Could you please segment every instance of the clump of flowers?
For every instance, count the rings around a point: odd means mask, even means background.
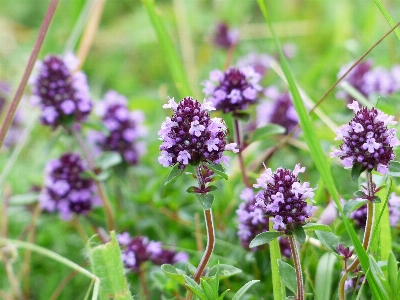
[[[400,219],[400,196],[398,196],[394,191],[390,196],[388,200],[388,204],[390,224],[391,227],[394,228],[398,226]],[[351,211],[350,218],[355,221],[355,224],[361,228],[365,228],[366,223],[367,219],[367,205],[364,205],[352,212]]]
[[[387,96],[399,90],[400,86],[400,82],[398,79],[399,66],[394,66],[390,71],[380,67],[372,68],[373,64],[371,60],[361,62],[354,67],[345,78],[348,83],[367,98],[375,94],[382,96]],[[345,99],[349,102],[353,101],[353,97],[344,91],[337,92],[337,98]],[[350,68],[353,62],[342,67],[337,76],[340,77]]]
[[[229,157],[223,155],[223,151],[230,150],[237,153],[236,143],[226,144],[226,126],[221,118],[215,118],[211,119],[208,111],[215,110],[211,103],[205,100],[202,104],[190,97],[186,97],[177,104],[172,97],[167,104],[163,105],[164,108],[171,108],[174,112],[172,118],[167,117],[158,133],[163,142],[160,147],[161,155],[158,159],[159,163],[165,167],[172,166],[178,163],[180,169],[185,168],[188,164],[197,165],[201,162],[207,162],[217,164],[223,162],[227,164]]]
[[[270,55],[264,53],[260,53],[252,52],[244,56],[238,60],[237,65],[239,69],[249,66],[253,68],[255,72],[259,74],[262,77],[264,77],[270,67],[270,64],[273,59]]]
[[[230,29],[227,23],[223,22],[221,22],[216,25],[215,31],[213,35],[213,41],[214,45],[218,47],[227,49],[238,43],[239,38],[239,31],[235,29]]]
[[[256,206],[256,199],[252,188],[245,188],[240,195],[240,199],[244,200],[236,211],[238,218],[239,223],[237,228],[238,230],[237,234],[243,247],[249,250],[255,251],[260,247],[249,248],[250,243],[259,233],[265,232],[269,230],[268,219],[264,216],[264,212],[261,208]],[[289,258],[291,255],[290,245],[287,238],[279,237],[280,248],[281,254]]]
[[[67,220],[71,219],[73,213],[78,214],[85,214],[92,210],[94,206],[100,205],[100,200],[95,192],[96,188],[94,181],[89,178],[82,178],[81,173],[87,169],[84,163],[78,154],[68,153],[64,153],[60,158],[49,161],[45,169],[45,185],[41,192],[39,199],[42,209],[49,212],[53,212],[58,211],[62,219]]]
[[[118,235],[117,238],[118,242],[122,249],[122,260],[125,268],[133,272],[139,272],[142,264],[149,261],[157,265],[168,264],[172,264],[181,261],[188,261],[188,254],[184,252],[176,252],[172,250],[162,249],[162,243],[149,240],[148,238],[143,236],[131,237],[127,231],[123,233]]]
[[[263,188],[256,194],[256,206],[262,208],[265,214],[271,217],[270,220],[274,223],[273,228],[278,231],[291,231],[294,226],[306,224],[306,219],[311,217],[316,207],[306,202],[307,198],[313,200],[314,193],[312,188],[309,187],[309,182],[305,182],[301,184],[298,178],[298,174],[305,171],[305,167],[301,167],[298,163],[293,171],[283,168],[278,168],[273,174],[270,168],[266,169],[257,180],[257,184],[253,184],[255,188]]]
[[[273,100],[271,101],[264,101],[259,104],[257,110],[257,125],[262,126],[267,124],[272,123],[279,125],[285,128],[287,133],[291,131],[298,123],[298,117],[292,102],[291,96],[288,92],[280,93],[275,87],[271,87],[263,91],[268,100]]]
[[[225,113],[234,112],[245,109],[250,104],[254,104],[257,99],[257,93],[261,91],[261,87],[258,83],[261,78],[260,74],[256,72],[253,68],[248,66],[240,69],[232,67],[224,72],[217,70],[210,72],[210,79],[203,82],[204,87],[203,91],[208,99],[212,102],[214,106],[217,110],[221,110]]]
[[[129,111],[127,107],[127,99],[115,91],[110,91],[105,94],[104,100],[98,104],[96,111],[102,119],[103,123],[108,130],[108,134],[100,133],[95,134],[94,141],[103,151],[114,151],[119,153],[125,162],[129,165],[133,165],[137,163],[140,157],[144,152],[145,148],[143,143],[138,140],[145,134],[145,130],[142,124],[144,120],[144,114],[140,111]]]
[[[362,171],[366,170],[370,171],[375,170],[382,174],[387,173],[389,161],[393,160],[395,156],[393,151],[393,147],[399,145],[399,141],[396,136],[397,132],[394,128],[389,129],[387,126],[397,124],[393,116],[389,116],[374,108],[369,109],[365,107],[360,108],[358,102],[354,101],[347,106],[353,110],[355,115],[350,122],[339,127],[336,132],[338,136],[334,139],[343,141],[338,150],[334,148],[330,155],[332,157],[339,157],[342,163],[346,168],[350,168],[355,164],[360,164]]]
[[[38,62],[36,68],[38,72],[37,76],[30,79],[33,86],[33,102],[38,103],[42,109],[41,120],[42,124],[55,128],[59,125],[63,125],[73,123],[79,123],[85,120],[89,114],[92,108],[92,102],[89,93],[89,89],[86,76],[82,71],[75,71],[78,65],[77,60],[71,52],[64,57],[53,55],[48,55],[43,62]]]

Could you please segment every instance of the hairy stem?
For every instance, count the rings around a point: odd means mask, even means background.
[[[146,300],[150,300],[151,298],[150,293],[147,286],[146,282],[145,271],[143,265],[144,264],[142,264],[139,269],[138,273],[141,287]]]
[[[302,271],[300,261],[300,257],[299,257],[297,245],[295,240],[294,235],[289,235],[291,236],[288,236],[292,253],[293,257],[293,260],[296,273],[297,285],[297,293],[296,300],[304,300],[304,289]]]
[[[242,177],[242,179],[246,187],[251,187],[250,183],[247,176],[245,168],[244,163],[242,152],[243,148],[242,146],[240,134],[239,121],[238,119],[234,117],[234,121],[235,135],[236,142],[239,150],[238,155],[239,161]]]
[[[370,242],[373,224],[374,212],[374,203],[370,200],[367,204],[367,216],[366,225],[364,233],[363,243],[363,247],[366,251],[368,249]],[[346,269],[340,281],[339,286],[339,300],[345,300],[344,286],[348,275],[351,271],[354,271],[359,264],[359,260],[357,257]],[[367,171],[366,175],[367,179],[367,184],[368,198],[373,199],[375,192],[373,186],[372,173]]]
[[[30,56],[25,70],[22,78],[15,95],[8,109],[3,123],[0,130],[0,149],[3,144],[6,134],[11,124],[17,108],[20,102],[24,90],[27,83],[40,50],[56,9],[59,0],[51,0],[47,11],[40,28],[39,33]]]

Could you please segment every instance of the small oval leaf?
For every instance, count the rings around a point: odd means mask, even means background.
[[[164,185],[166,185],[173,181],[174,180],[178,177],[183,173],[183,169],[179,169],[179,164],[176,164],[172,169],[168,175]]]
[[[206,167],[222,177],[227,180],[228,179],[228,175],[225,172],[225,168],[220,164],[205,163],[205,165]]]
[[[286,130],[285,128],[279,125],[275,124],[268,124],[268,125],[255,129],[251,138],[251,142],[257,141],[259,140],[263,140],[270,136],[280,134],[284,134]]]
[[[253,248],[258,246],[263,245],[280,236],[283,233],[277,232],[265,232],[258,234],[251,242],[248,248]]]
[[[102,152],[95,160],[95,165],[103,170],[106,170],[122,162],[122,158],[120,154],[116,152],[108,151],[104,152]]]
[[[293,232],[294,235],[297,241],[302,244],[305,242],[306,238],[305,232],[302,226],[297,226]]]
[[[294,267],[286,263],[281,260],[278,260],[278,265],[279,273],[280,277],[287,288],[296,294],[297,292],[297,286],[296,273]]]
[[[240,273],[242,272],[242,270],[233,266],[225,264],[220,264],[212,267],[209,271],[207,275],[207,277],[212,277],[216,275],[217,275],[217,272],[219,266],[219,279],[222,279],[227,278]]]
[[[368,200],[361,200],[363,201],[357,200],[351,200],[347,202],[346,202],[343,208],[343,210],[344,214],[348,217],[351,212],[356,210],[368,202]]]
[[[351,173],[351,177],[353,181],[356,181],[359,177],[360,175],[363,171],[362,164],[360,163],[355,163],[352,168]]]
[[[169,264],[163,264],[161,267],[162,270],[171,278],[175,281],[182,285],[185,283],[185,279],[183,275],[184,273],[184,271],[180,270]]]
[[[232,300],[238,300],[242,299],[242,297],[249,288],[256,283],[260,281],[261,280],[252,280],[248,282],[245,285],[239,289],[237,293],[233,296]]]
[[[324,224],[310,223],[308,223],[302,227],[304,228],[302,229],[307,230],[312,230],[327,231],[331,231],[331,228],[328,226]]]
[[[336,253],[337,252],[335,247],[340,243],[340,242],[337,236],[330,232],[316,230],[315,232],[318,238],[326,248],[327,248],[331,251]]]

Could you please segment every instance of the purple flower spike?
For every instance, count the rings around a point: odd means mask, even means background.
[[[400,143],[396,136],[397,132],[394,128],[388,129],[387,125],[393,125],[397,123],[393,116],[389,116],[374,108],[369,109],[365,107],[360,108],[358,102],[354,101],[347,106],[353,110],[355,115],[349,123],[343,125],[337,129],[337,135],[336,140],[344,140],[338,149],[334,149],[331,153],[331,157],[339,157],[346,168],[350,168],[357,163],[361,164],[361,169],[370,171],[375,170],[383,175],[388,172],[388,163],[395,158],[393,147],[399,145]]]
[[[42,109],[41,122],[45,125],[51,126],[55,128],[59,125],[69,124],[72,122],[79,123],[85,120],[90,112],[92,107],[92,103],[89,92],[86,76],[82,71],[75,71],[77,64],[77,59],[70,53],[64,58],[58,56],[50,55],[45,58],[43,62],[37,63],[38,75],[30,80],[33,87],[33,101],[39,103]]]
[[[306,199],[311,199],[313,202],[314,190],[309,187],[309,181],[301,184],[297,176],[299,173],[304,172],[305,168],[301,168],[297,163],[293,172],[287,169],[279,168],[273,174],[270,168],[266,169],[257,180],[257,184],[253,184],[255,188],[263,188],[256,194],[256,207],[260,207],[268,216],[273,217],[269,219],[274,223],[273,228],[278,231],[284,231],[292,229],[294,225],[305,225],[306,219],[311,217],[316,207],[310,204],[307,204]]]
[[[226,126],[222,119],[216,118],[211,119],[208,112],[215,109],[210,102],[206,101],[202,104],[190,97],[186,97],[177,104],[172,97],[167,104],[163,105],[164,108],[172,108],[174,112],[172,118],[167,117],[158,133],[163,142],[160,147],[161,155],[158,159],[159,163],[165,167],[172,166],[178,163],[181,169],[185,168],[188,164],[196,165],[201,162],[207,162],[215,164],[224,163],[228,163],[228,157],[222,155],[225,150],[237,152],[236,144],[226,144]]]
[[[246,67],[239,69],[231,67],[225,72],[217,70],[210,72],[210,79],[203,82],[204,87],[203,91],[217,110],[222,110],[224,113],[233,112],[246,109],[247,105],[256,103],[257,97],[257,93],[261,91],[261,87],[258,83],[261,78],[260,74],[254,71],[253,67]]]
[[[138,140],[145,135],[146,131],[142,125],[144,118],[144,114],[140,111],[129,111],[127,107],[127,99],[115,91],[110,91],[105,94],[104,100],[96,106],[96,112],[101,118],[109,133],[106,135],[102,133],[96,134],[92,136],[94,142],[104,151],[114,151],[119,153],[125,162],[129,165],[135,165],[143,154],[145,149],[144,144]]]
[[[162,243],[160,242],[151,241],[145,236],[132,237],[126,232],[122,233],[117,236],[117,239],[122,249],[122,260],[125,268],[133,272],[139,272],[141,265],[147,261],[150,261],[156,265],[171,264],[181,261],[188,261],[188,254],[184,252],[176,252],[172,250],[167,250],[162,248]]]
[[[43,210],[50,212],[58,211],[62,219],[69,220],[73,213],[78,214],[85,214],[90,211],[95,206],[100,205],[100,200],[95,194],[95,185],[93,179],[84,179],[80,177],[81,173],[86,170],[86,166],[78,154],[67,153],[62,155],[59,159],[51,160],[47,165],[45,171],[45,186],[40,195],[40,203]]]

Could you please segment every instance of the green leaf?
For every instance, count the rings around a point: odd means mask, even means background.
[[[279,273],[278,262],[281,258],[281,255],[279,243],[278,239],[275,239],[271,241],[270,242],[269,246],[270,250],[270,256],[272,284],[273,286],[273,296],[274,300],[279,300],[286,299],[286,292],[285,287],[282,283],[280,279]],[[276,232],[274,231],[272,222],[269,222],[269,231],[272,232]]]
[[[222,300],[225,296],[227,293],[228,291],[229,293],[230,289],[228,289],[222,293],[217,299],[220,300]]]
[[[251,242],[248,248],[253,248],[258,246],[263,245],[267,243],[281,235],[283,234],[279,232],[265,232],[258,234]]]
[[[387,269],[387,274],[388,282],[391,288],[393,295],[391,296],[395,296],[395,294],[397,291],[399,287],[398,286],[397,277],[398,279],[398,263],[392,251],[391,251],[389,255]]]
[[[165,63],[167,63],[169,67],[173,80],[179,92],[181,98],[185,97],[192,94],[188,79],[181,59],[178,54],[173,43],[161,18],[161,13],[158,9],[157,11],[153,0],[141,0],[146,9],[154,29],[158,39],[161,51],[160,56],[165,58]]]
[[[169,264],[163,264],[161,267],[162,270],[171,278],[175,281],[182,285],[185,283],[185,279],[183,275],[185,272],[181,270],[176,268],[173,266]]]
[[[215,299],[218,299],[219,285],[219,267],[219,260],[216,268],[215,276],[211,283],[211,284],[214,294]]]
[[[109,178],[110,174],[108,171],[103,171],[98,174],[97,174],[91,170],[86,170],[82,172],[81,172],[79,176],[84,179],[92,179],[96,181],[103,181]]]
[[[186,275],[183,275],[185,279],[186,284],[189,289],[193,291],[193,293],[197,296],[202,300],[208,300],[205,294],[201,288],[193,279]]]
[[[315,279],[315,300],[321,300],[330,299],[332,294],[332,285],[334,276],[335,268],[335,264],[337,261],[337,257],[333,253],[329,252],[328,253],[324,253],[318,262],[316,274]]]
[[[367,196],[363,191],[359,190],[355,192],[354,195],[356,197],[360,198],[365,199],[366,195]]]
[[[389,299],[387,293],[386,288],[385,290],[383,279],[384,281],[385,277],[381,269],[378,264],[372,256],[370,254],[369,258],[370,264],[370,272],[374,278],[377,285],[379,289],[384,295],[384,299]]]
[[[220,164],[204,163],[206,167],[222,177],[227,180],[228,179],[228,175],[225,172],[225,171],[224,167]]]
[[[101,244],[94,247],[92,245],[92,237],[87,244],[87,249],[90,262],[93,272],[97,277],[101,278],[100,287],[100,299],[107,300],[111,298],[117,300],[124,300],[133,299],[128,287],[126,279],[124,275],[124,270],[121,258],[121,253],[120,248],[116,239],[116,235],[114,231],[111,231],[111,241],[105,244]]]
[[[186,191],[186,192],[191,193],[197,193],[198,189],[198,187],[194,186],[190,186]]]
[[[349,200],[351,201],[347,201],[344,206],[343,211],[347,218],[348,216],[349,218],[349,214],[354,211],[358,209],[362,206],[366,204],[369,201],[367,200],[361,200],[363,201],[355,200]]]
[[[176,164],[172,169],[168,175],[164,185],[166,185],[173,181],[177,178],[182,174],[184,170],[183,169],[179,169],[179,164]]]
[[[203,291],[206,296],[209,300],[211,300],[215,299],[214,296],[212,288],[204,279],[200,279],[200,284]]]
[[[242,272],[242,270],[233,266],[225,264],[218,264],[220,265],[213,266],[209,271],[207,275],[207,277],[217,276],[215,275],[219,274],[219,278],[222,279],[227,278],[240,273]]]
[[[285,128],[279,125],[275,124],[268,124],[268,125],[255,129],[253,133],[251,138],[251,142],[257,141],[259,140],[263,140],[270,136],[278,134],[284,134],[286,130]]]
[[[219,189],[214,185],[210,185],[206,188],[210,191],[208,192],[212,191],[217,190]]]
[[[376,195],[375,195],[373,199],[373,202],[376,203],[381,203],[382,202],[380,197]]]
[[[297,292],[297,282],[295,268],[290,265],[286,263],[281,260],[278,260],[278,264],[280,277],[287,288],[296,294]]]
[[[331,228],[328,226],[324,224],[310,223],[308,223],[303,226],[303,229],[307,231],[309,230],[330,231],[331,231]]]
[[[337,236],[330,232],[316,230],[315,232],[318,238],[326,248],[335,253],[337,253],[336,248],[335,248],[340,242]]]
[[[250,119],[250,114],[246,112],[235,112],[234,114],[233,112],[233,117],[235,118],[243,121],[246,122]]]
[[[212,206],[215,198],[214,195],[210,194],[202,195],[204,194],[195,194],[200,202],[204,210],[208,210],[211,209]]]
[[[37,193],[29,193],[25,194],[20,194],[14,195],[9,198],[9,205],[12,206],[20,206],[29,205],[37,202],[39,197],[39,194]]]
[[[120,154],[116,152],[108,151],[106,152],[102,152],[95,160],[95,165],[101,169],[102,170],[106,170],[122,162],[122,158]]]
[[[395,26],[395,22],[394,21],[387,10],[386,10],[384,6],[380,0],[374,0],[375,4],[377,5],[381,12],[384,16],[391,27],[393,27]],[[399,41],[400,39],[400,32],[399,28],[396,28],[394,31],[398,39]]]
[[[240,288],[238,292],[233,296],[232,300],[238,300],[242,299],[242,297],[251,286],[260,281],[261,280],[252,280],[248,282],[244,285],[244,286]]]
[[[361,163],[355,163],[352,168],[351,173],[351,177],[353,181],[359,180],[358,179],[363,170],[362,165]]]
[[[110,130],[107,128],[103,122],[91,122],[85,121],[87,122],[82,123],[82,126],[87,128],[92,129],[96,131],[98,131],[102,133],[107,136],[110,134]]]
[[[302,244],[304,243],[306,239],[306,235],[304,230],[302,226],[297,226],[293,232],[294,235],[297,241]]]

